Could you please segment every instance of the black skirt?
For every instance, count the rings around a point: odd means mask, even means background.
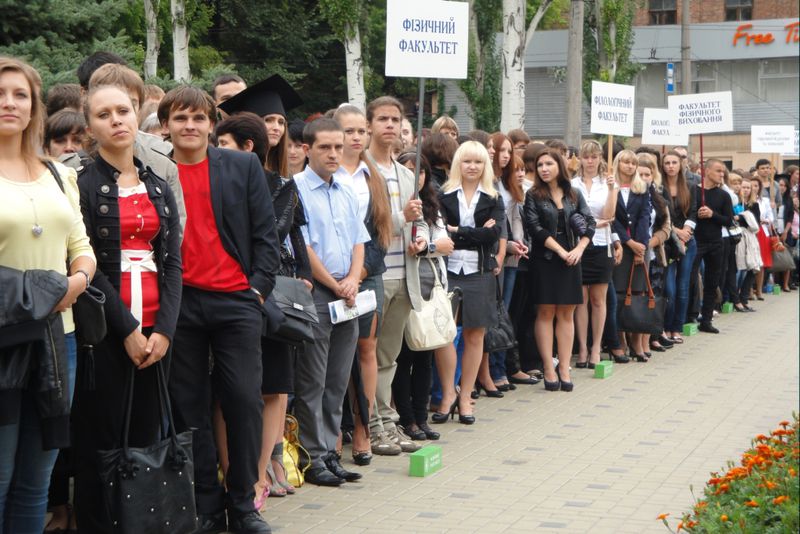
[[[262,336],[261,340],[262,356],[262,394],[271,394],[294,393],[295,359],[296,349],[292,345],[268,338]]]
[[[460,325],[465,328],[489,328],[496,325],[498,319],[496,303],[497,299],[496,278],[491,272],[485,273],[478,272],[466,275],[448,272],[448,290],[452,291],[456,286],[462,290],[462,304],[460,308]]]
[[[548,260],[541,256],[532,258],[530,273],[530,286],[532,291],[533,303],[538,304],[575,305],[583,303],[581,262],[574,266],[569,266],[554,252],[552,258]]]
[[[584,252],[581,261],[582,285],[608,284],[611,279],[613,268],[613,257],[608,257],[608,247],[590,245]]]

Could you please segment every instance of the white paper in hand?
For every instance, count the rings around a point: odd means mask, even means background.
[[[344,300],[337,300],[329,303],[329,311],[332,323],[336,324],[351,320],[375,310],[377,306],[376,296],[374,290],[365,290],[357,294],[354,306],[347,306]]]

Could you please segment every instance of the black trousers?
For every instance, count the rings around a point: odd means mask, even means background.
[[[427,421],[427,414],[430,395],[432,375],[432,351],[411,351],[404,341],[396,362],[397,366],[392,384],[392,391],[395,407],[399,415],[399,424],[405,426],[415,423],[423,423]]]
[[[693,271],[698,272],[701,260],[704,264],[703,291],[703,296],[701,312],[702,316],[702,322],[706,324],[711,324],[713,317],[713,313],[716,297],[716,291],[720,282],[720,277],[723,260],[723,244],[721,236],[719,240],[706,242],[702,241],[697,241],[697,253],[694,263]]]
[[[258,460],[260,456],[263,401],[261,395],[262,366],[261,351],[262,311],[256,294],[249,290],[227,293],[212,292],[184,286],[180,313],[173,343],[174,347],[169,387],[177,431],[193,430],[195,492],[198,514],[208,515],[220,513],[226,506],[231,513],[239,514],[254,511],[254,485],[258,478]],[[211,417],[212,396],[219,400],[226,425],[230,464],[226,479],[227,494],[218,479],[216,446],[213,435]],[[213,354],[213,377],[210,372],[209,354]]]
[[[134,370],[133,364],[124,349],[122,340],[109,331],[108,337],[95,347],[92,361],[79,352],[76,381],[76,388],[71,413],[72,448],[75,464],[74,504],[77,522],[81,533],[111,533],[113,528],[103,496],[100,477],[97,468],[97,451],[121,448],[124,418],[131,373],[135,373],[129,444],[133,447],[146,447],[160,440],[161,428],[156,367],[151,366],[143,370]],[[89,390],[89,377],[93,361],[95,389]],[[147,337],[152,330],[145,328],[142,333]],[[169,361],[166,357],[159,365],[166,366]]]
[[[737,276],[736,259],[736,246],[729,236],[723,239],[723,255],[720,278],[720,287],[722,291],[723,302],[727,300],[735,304],[740,303],[736,280]]]
[[[753,287],[755,280],[756,276],[756,272],[752,270],[748,270],[745,274],[741,286],[739,290],[739,302],[747,307],[750,297],[750,293]]]

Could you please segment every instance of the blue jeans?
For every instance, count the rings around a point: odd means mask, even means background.
[[[617,323],[617,309],[618,299],[612,277],[609,281],[608,285],[606,301],[607,310],[606,319],[604,326],[602,343],[610,350],[616,350],[621,348],[618,332]],[[588,329],[591,333],[591,328]]]
[[[25,389],[21,394],[21,401],[19,419],[15,424],[0,426],[0,534],[40,534],[44,530],[50,476],[59,450],[43,450],[40,419],[36,409],[34,395]],[[68,360],[76,360],[76,346],[74,334],[68,334],[66,338]]]
[[[689,303],[689,289],[691,278],[692,268],[697,251],[696,240],[692,239],[686,245],[686,255],[679,260],[673,261],[668,267],[665,280],[665,295],[667,299],[664,324],[664,330],[668,332],[681,332],[684,324]]]

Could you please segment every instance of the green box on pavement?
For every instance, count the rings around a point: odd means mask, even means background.
[[[411,454],[410,456],[409,475],[416,477],[425,477],[441,469],[442,465],[442,450],[440,446],[432,445],[428,445]]]
[[[729,302],[726,302],[722,304],[722,306],[721,310],[723,314],[727,314],[732,313],[734,308],[733,303]]]
[[[781,286],[780,286],[776,284],[774,285],[773,286],[773,294],[776,295],[780,295],[781,293]]]
[[[683,327],[683,335],[686,336],[690,336],[697,335],[699,331],[698,328],[698,324],[696,323],[686,323]]]
[[[604,360],[597,363],[594,371],[594,378],[606,378],[611,376],[613,372],[613,362],[609,360]]]

